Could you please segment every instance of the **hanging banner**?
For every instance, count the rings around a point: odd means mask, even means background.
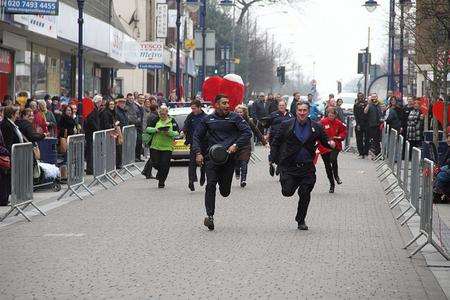
[[[167,27],[170,28],[176,28],[176,25],[177,13],[176,9],[169,9],[168,12],[168,23]]]
[[[42,35],[48,36],[56,39],[58,34],[57,17],[49,15],[32,15],[16,14],[14,17],[14,21],[27,26],[29,31],[33,31]]]
[[[140,42],[140,48],[139,63],[138,65],[139,69],[162,69],[164,64],[163,61],[163,57],[164,47],[163,43],[159,42]]]
[[[156,31],[156,37],[159,38],[166,38],[167,36],[168,20],[168,5],[164,3],[157,3],[156,6],[156,22],[157,26]]]
[[[4,7],[5,13],[14,14],[30,14],[53,15],[58,15],[59,5],[59,0],[44,0],[46,1],[38,0],[5,0],[3,5]]]

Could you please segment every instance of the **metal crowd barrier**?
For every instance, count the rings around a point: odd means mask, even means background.
[[[92,191],[85,185],[84,176],[84,160],[85,138],[85,134],[80,134],[76,135],[72,135],[68,137],[67,164],[68,177],[67,182],[68,187],[66,191],[59,196],[57,200],[62,199],[70,190],[71,194],[69,195],[75,194],[77,198],[81,200],[83,199],[79,193],[77,193],[78,189],[82,186],[89,194],[93,195]]]
[[[137,134],[136,129],[134,125],[130,125],[128,126],[124,126],[122,130],[123,130],[123,134],[122,157],[122,166],[125,171],[134,178],[134,174],[130,170],[131,167],[133,167],[140,171],[141,171],[137,166],[135,162],[135,150],[137,138]]]
[[[390,131],[389,125],[386,124],[386,122],[384,122],[383,126],[381,142],[381,151],[379,155],[373,160],[376,162],[381,161],[379,168],[384,165],[384,161],[388,152],[389,133]]]
[[[383,161],[377,169],[379,171],[383,171],[377,177],[381,178],[381,182],[382,182],[388,178],[394,171],[395,157],[397,145],[397,131],[393,129],[389,129],[389,132],[387,136],[387,142],[385,146],[384,145],[385,151],[385,155],[384,153]],[[388,189],[392,187],[391,185]],[[387,168],[383,168],[386,167],[387,165]]]
[[[347,116],[346,120],[347,134],[347,135],[344,141],[344,152],[348,152],[353,149],[352,148],[351,144],[351,140],[353,136],[354,128],[353,123],[353,119],[351,116]]]
[[[409,257],[411,257],[418,253],[424,247],[428,244],[431,244],[442,256],[448,260],[450,260],[450,256],[445,252],[443,248],[437,244],[433,238],[433,175],[434,163],[428,159],[424,159],[423,164],[423,188],[422,199],[420,209],[420,229],[419,234],[415,237],[404,247],[405,249],[412,245],[415,242],[422,236],[426,236],[426,241],[420,245],[411,253]]]
[[[410,142],[403,143],[404,137],[398,134],[396,130],[391,130],[383,147],[387,150],[384,158],[387,158],[386,169],[379,168],[384,173],[388,172],[388,174],[382,181],[386,179],[393,174],[396,180],[385,189],[386,194],[393,192],[396,187],[401,187],[401,192],[389,202],[391,210],[405,200],[408,200],[408,207],[395,219],[399,220],[405,216],[405,218],[401,224],[402,226],[408,222],[413,216],[418,215],[420,218],[420,231],[418,235],[404,247],[406,249],[424,235],[426,238],[426,242],[422,244],[410,254],[411,257],[420,251],[425,245],[430,244],[435,247],[442,256],[448,260],[450,259],[445,247],[441,247],[433,238],[433,162],[427,159],[421,160],[422,151],[415,147],[412,150],[411,162],[409,162],[409,156]],[[404,162],[402,159],[403,152],[405,156]],[[407,217],[406,214],[412,211]]]
[[[31,205],[33,207],[43,216],[47,215],[37,207],[33,202],[33,145],[30,143],[22,143],[12,145],[11,162],[11,181],[10,210],[0,219],[0,223],[2,221],[17,209],[16,217],[19,213],[20,214],[31,223],[31,219],[24,212],[27,207]]]
[[[106,141],[105,146],[106,150],[106,154],[105,158],[106,162],[106,170],[105,168],[106,176],[113,182],[117,183],[114,179],[116,176],[122,180],[122,182],[126,180],[117,172],[116,167],[116,130],[114,129],[107,129],[109,130],[105,130],[106,135],[105,136]]]
[[[98,131],[93,133],[93,172],[94,180],[87,186],[90,187],[99,184],[103,186],[106,190],[108,187],[103,181],[104,178],[112,184],[112,185],[116,185],[117,183],[108,177],[106,171],[106,155],[107,151],[106,146],[106,131]]]

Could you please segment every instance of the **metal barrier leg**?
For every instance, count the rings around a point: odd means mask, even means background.
[[[31,220],[22,210],[22,209],[17,206],[14,208],[17,209],[20,214],[30,222],[31,222]]]
[[[401,194],[402,196],[399,200],[390,206],[390,209],[393,209],[397,206],[404,200],[406,200],[406,198],[405,198],[403,193]]]
[[[75,195],[79,200],[83,200],[83,199],[77,192],[79,186],[75,189],[74,189],[71,187],[69,187],[69,189],[71,192],[71,194],[69,196]]]
[[[94,196],[93,192],[83,183],[84,184],[79,185],[81,186],[92,196]]]
[[[114,179],[115,176],[119,177],[120,180],[121,178],[122,182],[125,182],[125,179],[121,176],[119,172],[118,173],[116,169],[115,171],[114,171],[107,175],[114,181],[115,181]],[[114,177],[112,175],[110,174],[114,174]]]
[[[34,207],[36,210],[44,216],[46,216],[46,214],[41,210],[33,203],[31,201],[30,205]]]
[[[402,192],[394,198],[390,201],[389,200],[389,205],[391,205],[396,202],[399,198],[403,196],[405,194]]]
[[[11,207],[9,211],[0,219],[0,223],[1,222],[7,218],[16,208],[15,207]]]
[[[396,217],[396,221],[397,220],[401,219],[405,214],[406,216],[406,213],[410,211],[411,208],[412,210],[412,206],[409,207],[402,213],[398,216]]]
[[[26,205],[22,208],[22,211],[25,211],[27,207],[32,203],[30,202],[28,203],[24,204]],[[19,210],[15,215],[16,216],[18,216],[20,214]]]
[[[114,186],[119,184],[108,174],[105,175],[106,179]]]
[[[392,173],[390,169],[388,168],[387,170],[390,172],[387,172],[387,175],[382,178],[380,177],[382,176],[378,176],[380,180],[380,182],[382,182],[386,180]],[[386,172],[385,170],[382,175],[386,174]]]
[[[422,235],[424,235],[423,231],[422,233],[421,231],[416,237],[411,240],[408,244],[404,246],[404,249],[406,249],[419,239]]]
[[[400,187],[398,183],[399,182],[394,182],[394,185],[387,190],[385,190],[386,194],[387,195],[388,195],[394,191],[397,187]]]
[[[135,177],[135,176],[128,168],[128,166],[123,166],[122,168],[125,172],[123,173],[128,173],[130,176]]]
[[[393,181],[395,182],[391,183],[388,187],[384,189],[384,190],[387,194],[388,190],[390,191],[392,188],[396,189],[394,188],[398,185],[397,181]]]
[[[450,260],[449,254],[448,256],[440,246],[436,244],[434,240],[432,240],[431,243],[436,250],[447,260]]]
[[[403,221],[400,225],[403,226],[410,220],[411,220],[411,218],[417,214],[417,213],[416,209],[412,214]]]
[[[88,185],[88,189],[89,188],[96,185],[96,183],[99,183],[104,189],[108,189],[108,187],[101,181],[101,177],[97,177]]]
[[[57,199],[57,201],[60,201],[70,190],[70,188],[67,188]]]
[[[77,192],[80,187],[80,185],[78,185],[74,188],[71,188],[71,194],[70,192],[69,197],[71,197],[74,193],[76,190]]]
[[[408,257],[409,258],[411,258],[421,250],[429,243],[428,240],[426,242],[416,248]],[[425,233],[424,235],[426,235]]]

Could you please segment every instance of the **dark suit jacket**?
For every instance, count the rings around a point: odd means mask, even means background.
[[[315,122],[311,120],[311,127],[312,133],[307,141],[303,143],[295,136],[294,129],[296,118],[294,118],[283,122],[280,127],[280,128],[275,137],[271,146],[271,155],[273,162],[283,167],[290,167],[294,161],[297,154],[301,148],[305,148],[310,153],[311,157],[314,157],[317,146],[317,142],[319,142],[327,148],[332,149],[328,144],[329,140],[321,124]]]
[[[20,120],[16,121],[16,123],[17,127],[18,125],[20,131],[26,138],[30,142],[34,143],[43,140],[45,137],[45,135],[41,133],[36,132],[30,122],[26,120]]]
[[[4,141],[5,147],[11,154],[12,151],[12,145],[20,142],[19,136],[16,133],[12,124],[7,119],[3,119],[3,120],[0,124],[0,129],[2,133]]]

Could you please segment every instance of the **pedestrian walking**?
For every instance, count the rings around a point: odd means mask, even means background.
[[[269,104],[266,97],[264,93],[260,93],[257,100],[253,103],[252,107],[255,119],[257,120],[257,124],[256,124],[259,130],[263,133],[265,133],[265,128],[267,128],[267,124],[269,115]]]
[[[326,169],[326,173],[330,183],[329,193],[334,193],[335,189],[335,181],[339,186],[342,182],[339,176],[338,167],[338,157],[339,153],[342,149],[342,142],[345,138],[347,134],[347,129],[344,123],[337,118],[336,108],[329,107],[327,111],[327,116],[320,121],[324,129],[325,133],[329,139],[334,141],[335,145],[334,149],[330,149],[319,143],[319,150]]]
[[[231,191],[231,187],[235,164],[237,151],[248,145],[251,135],[251,130],[248,124],[240,116],[235,113],[230,111],[229,99],[226,95],[220,94],[216,96],[215,112],[203,118],[193,137],[193,149],[196,155],[196,161],[199,166],[205,164],[207,181],[205,195],[206,218],[204,220],[204,225],[210,230],[214,230],[214,220],[216,193],[216,186],[219,185],[220,194],[224,197],[228,197]],[[222,156],[225,150],[228,154],[219,158],[226,158],[221,161],[217,159],[216,153]],[[204,156],[202,152],[206,147],[208,155]]]
[[[190,145],[190,157],[188,169],[188,186],[191,191],[195,191],[194,183],[198,181],[197,171],[196,154],[194,151],[192,146],[193,142],[193,136],[197,128],[199,127],[202,120],[207,114],[202,110],[202,103],[198,100],[193,100],[190,104],[191,109],[191,113],[187,116],[183,126],[183,130],[185,137],[185,145]],[[206,180],[205,167],[203,164],[200,168],[200,186],[203,186]],[[206,149],[203,149],[202,154],[205,154]]]
[[[308,117],[310,108],[309,103],[299,103],[297,107],[296,117],[282,123],[280,129],[274,139],[271,149],[271,155],[275,163],[279,164],[280,172],[280,180],[283,196],[290,197],[298,190],[299,199],[296,218],[299,230],[308,230],[306,223],[307,210],[311,199],[311,193],[315,185],[316,179],[316,170],[313,161],[316,150],[316,143],[319,142],[325,147],[331,149],[335,147],[335,141],[329,140],[323,128],[320,124],[313,121]]]
[[[339,97],[336,101],[336,108],[335,106],[336,117],[337,119],[344,123],[346,123],[346,120],[344,112],[342,108],[343,100],[340,98]]]
[[[248,166],[253,148],[252,150],[253,143],[252,145],[251,138],[248,142],[248,144],[240,149],[237,154],[237,160],[235,168],[235,175],[237,180],[240,180],[240,185],[243,189],[247,184]],[[245,105],[239,105],[235,108],[235,112],[245,120],[249,126],[254,136],[256,136],[261,142],[263,146],[267,146],[267,141],[261,132],[249,117],[248,110]]]
[[[158,180],[158,188],[165,188],[165,182],[169,173],[173,149],[173,143],[175,138],[179,133],[178,125],[175,120],[168,115],[168,106],[162,106],[159,110],[159,118],[154,127],[147,127],[145,132],[152,135],[150,148],[152,165],[157,171],[156,179]]]
[[[294,115],[296,112],[297,105],[301,100],[301,94],[298,92],[294,92],[293,95],[293,100],[290,107],[289,111]]]
[[[373,154],[372,160],[381,152],[381,148],[380,144],[381,140],[381,131],[380,126],[382,123],[382,112],[379,103],[378,97],[376,93],[372,93],[369,104],[364,108],[364,112],[367,116],[368,120],[368,129],[370,140],[370,148]]]
[[[287,111],[287,103],[283,100],[281,100],[278,105],[278,110],[270,115],[268,126],[269,127],[268,134],[266,138],[271,146],[272,145],[274,138],[278,132],[282,123],[285,121],[294,118],[293,114]],[[277,173],[273,161],[269,153],[269,174],[273,177]]]
[[[144,125],[145,129],[149,127],[155,127],[159,119],[158,108],[155,98],[154,100],[150,99],[151,101],[149,112],[150,113],[146,115],[146,122]],[[141,174],[145,176],[147,180],[148,179],[155,179],[155,178],[152,174],[152,164],[151,151],[149,151],[150,155],[147,161]],[[146,147],[150,148],[153,135],[146,133],[144,129],[144,132],[142,136],[143,143]]]
[[[353,108],[354,117],[356,124],[355,131],[357,147],[360,158],[364,159],[368,155],[369,149],[369,144],[370,142],[368,128],[368,119],[367,114],[364,113],[365,108],[368,104],[362,92],[359,92]]]

